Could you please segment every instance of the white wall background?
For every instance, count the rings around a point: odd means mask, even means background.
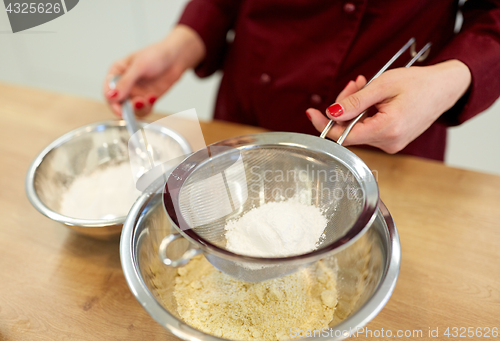
[[[12,34],[4,8],[0,3],[0,81],[12,82],[102,100],[101,85],[109,65],[115,60],[164,37],[175,23],[187,0],[81,0],[75,8],[56,20],[26,31]],[[460,127],[450,129],[449,144],[446,161],[450,165],[471,169],[500,174],[500,100],[493,107]],[[210,119],[220,74],[203,80],[197,79],[191,72],[186,74],[174,88],[156,104],[156,111],[176,112],[195,107],[201,119]]]
[[[101,92],[102,83],[107,70],[114,60],[121,58],[134,51],[161,39],[168,33],[177,20],[187,0],[81,0],[76,7],[64,15],[52,21],[28,30],[12,34],[4,6],[0,3],[0,80],[33,86],[103,100]],[[195,107],[202,118],[210,119],[218,82],[218,76],[200,80],[191,72],[186,74],[170,92],[155,105],[157,111],[176,112]]]

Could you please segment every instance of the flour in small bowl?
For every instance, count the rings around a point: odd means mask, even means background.
[[[90,173],[79,176],[72,182],[67,190],[62,196],[61,200],[60,213],[69,217],[83,219],[106,219],[112,217],[122,217],[126,215],[141,192],[136,189],[130,166],[128,162],[123,162],[116,165],[107,165]]]
[[[269,202],[251,210],[238,219],[230,221],[225,226],[227,243],[226,248],[231,251],[239,254],[258,257],[283,257],[307,253],[316,249],[324,236],[324,231],[328,222],[317,206],[300,203],[297,199],[293,198],[284,201],[274,202]]]

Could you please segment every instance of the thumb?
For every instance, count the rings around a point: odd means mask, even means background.
[[[386,96],[384,94],[376,84],[372,83],[359,91],[348,96],[326,108],[326,113],[329,118],[336,121],[346,121],[351,120],[370,107],[384,100]]]

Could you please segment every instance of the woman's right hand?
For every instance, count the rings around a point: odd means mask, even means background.
[[[143,116],[150,112],[155,101],[169,89],[181,76],[187,69],[196,67],[204,58],[206,53],[203,41],[195,31],[186,25],[177,25],[165,39],[132,54],[125,58],[114,63],[109,70],[103,85],[104,94],[114,113],[121,116],[121,102],[128,98],[132,101],[136,115]],[[114,89],[109,89],[109,83],[112,78],[117,75],[121,76]]]

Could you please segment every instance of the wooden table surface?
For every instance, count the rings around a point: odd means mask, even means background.
[[[64,133],[85,124],[112,118],[112,114],[103,103],[66,95],[0,83],[0,182],[0,209],[2,219],[0,226],[0,340],[177,340],[151,318],[134,298],[127,285],[120,266],[118,242],[97,241],[77,235],[63,226],[43,216],[30,205],[24,191],[24,178],[30,163],[45,146]],[[381,197],[393,216],[400,234],[402,249],[402,262],[399,278],[394,292],[386,307],[365,327],[374,333],[421,330],[423,339],[428,339],[428,331],[438,329],[440,339],[454,339],[452,327],[474,328],[474,340],[480,339],[476,333],[476,328],[500,328],[500,177],[448,167],[440,163],[404,156],[390,156],[374,152],[354,150],[378,175]],[[206,141],[210,143],[229,137],[261,131],[257,128],[218,122],[202,124]],[[443,335],[449,326],[450,338]]]

